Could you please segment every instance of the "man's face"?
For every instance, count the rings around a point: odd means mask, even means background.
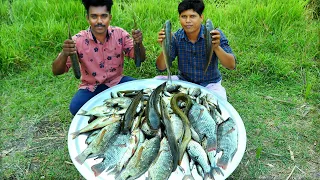
[[[203,15],[200,16],[197,12],[191,9],[184,11],[179,15],[179,17],[180,23],[182,27],[186,33],[186,34],[199,33],[201,24],[203,20]]]
[[[94,35],[105,34],[107,34],[106,33],[112,17],[107,10],[107,7],[105,6],[90,6],[89,9],[89,11],[87,15],[87,20],[91,27],[92,31]]]

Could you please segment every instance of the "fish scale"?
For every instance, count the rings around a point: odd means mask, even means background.
[[[206,152],[208,156],[210,163],[212,171],[212,175],[216,173],[222,173],[220,169],[217,167],[216,162],[216,158],[215,158],[217,147],[217,127],[216,123],[208,111],[205,106],[201,105],[202,104],[195,103],[191,108],[189,112],[189,116],[188,117],[191,124],[194,129],[198,134]]]
[[[91,168],[95,175],[96,176],[100,175],[104,170],[109,170],[115,167],[116,164],[121,158],[126,151],[127,149],[126,145],[130,137],[130,134],[118,134],[111,139],[104,153],[101,157],[105,158],[103,160],[103,161],[99,163],[92,166]]]
[[[226,169],[228,164],[232,159],[237,150],[238,142],[238,132],[235,121],[230,117],[227,120],[218,126],[218,152],[221,151],[223,152],[221,157],[218,159],[217,164],[218,166],[224,168],[222,169]]]
[[[173,158],[168,141],[165,137],[164,137],[161,142],[160,147],[159,153],[158,153],[157,157],[148,170],[148,180],[165,180],[169,178],[173,169]]]
[[[135,179],[139,177],[147,171],[153,161],[156,157],[159,151],[160,145],[160,136],[156,136],[149,140],[145,140],[145,141],[142,146],[139,147],[133,156],[129,161],[125,169],[120,172],[120,174],[117,174],[115,179],[118,180],[131,179]]]

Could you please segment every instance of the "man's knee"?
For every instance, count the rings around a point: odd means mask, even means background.
[[[79,111],[80,107],[79,105],[71,102],[69,106],[69,110],[71,113],[71,114],[75,116],[78,111]]]

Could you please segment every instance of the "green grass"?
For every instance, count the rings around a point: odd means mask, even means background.
[[[319,145],[320,127],[320,52],[320,27],[315,10],[320,7],[315,0],[259,0],[255,1],[243,0],[207,0],[204,16],[211,19],[215,25],[224,31],[237,58],[237,70],[230,71],[220,67],[223,77],[223,85],[226,89],[229,101],[242,117],[247,133],[247,147],[243,160],[229,179],[286,179],[296,165],[296,167],[290,178],[299,179],[319,179],[320,149]],[[68,110],[69,102],[76,91],[79,81],[75,79],[72,72],[56,77],[52,75],[51,64],[61,50],[62,43],[68,36],[67,26],[69,22],[73,34],[88,27],[85,17],[85,12],[79,0],[68,1],[58,0],[2,0],[0,8],[0,80],[1,91],[0,152],[1,158],[0,179],[9,179],[83,179],[74,166],[69,164],[70,160],[67,147],[67,139],[68,129],[72,118]],[[137,0],[116,0],[112,12],[113,18],[111,24],[125,29],[130,32],[133,27],[133,13],[137,18],[138,27],[143,31],[147,59],[138,70],[131,59],[125,62],[125,74],[137,78],[150,78],[160,74],[155,67],[155,61],[161,49],[156,41],[158,32],[167,18],[171,20],[174,32],[180,27],[177,11],[178,0],[151,0],[147,1]],[[174,61],[173,72],[177,73],[177,62]],[[289,146],[294,155],[294,161],[290,156]]]

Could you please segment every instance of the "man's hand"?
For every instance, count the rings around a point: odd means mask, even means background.
[[[212,35],[212,45],[213,49],[217,49],[220,45],[220,32],[217,30],[213,30],[209,33]]]
[[[142,32],[139,30],[132,30],[131,33],[132,31],[132,36],[135,44],[136,43],[139,44],[137,43],[142,43],[143,39]]]
[[[74,41],[69,39],[68,39],[64,41],[63,48],[63,55],[65,56],[69,56],[73,54],[76,54],[76,49],[75,45],[76,45]]]
[[[158,38],[157,41],[161,46],[162,44],[162,43],[165,38],[165,33],[164,29],[161,29],[158,34]]]

